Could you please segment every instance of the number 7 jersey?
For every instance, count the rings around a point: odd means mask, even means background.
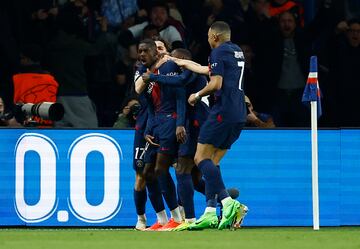
[[[221,89],[215,92],[215,103],[211,110],[210,115],[216,115],[220,119],[226,122],[235,123],[242,122],[246,122],[247,110],[246,112],[245,98],[243,88],[243,78],[245,62],[243,53],[239,46],[229,41],[222,44],[218,47],[213,49],[210,55],[209,62],[210,76],[215,76],[217,75],[222,76],[222,85]]]

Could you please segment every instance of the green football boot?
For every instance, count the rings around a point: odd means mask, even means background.
[[[208,228],[216,228],[218,225],[218,218],[216,214],[216,212],[205,212],[202,216],[188,227],[188,230],[200,230]]]
[[[248,212],[249,210],[247,206],[243,204],[241,204],[240,209],[238,211],[237,215],[234,217],[233,222],[231,226],[232,231],[233,230],[241,228],[241,226],[243,222],[244,218]]]
[[[183,223],[171,231],[182,231],[189,230],[189,227],[195,222],[191,223],[187,222],[183,222]]]
[[[233,222],[241,207],[241,205],[239,201],[231,199],[228,200],[223,207],[222,218],[219,224],[218,229],[220,230],[230,227],[233,223]]]

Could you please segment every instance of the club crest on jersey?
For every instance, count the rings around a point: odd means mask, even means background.
[[[136,161],[136,165],[138,168],[142,168],[144,165],[142,160],[138,160]]]

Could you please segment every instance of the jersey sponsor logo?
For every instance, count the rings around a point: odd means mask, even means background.
[[[174,76],[179,74],[176,72],[170,72],[165,75],[167,76]]]
[[[212,69],[216,67],[218,63],[212,63],[210,66],[211,70]]]

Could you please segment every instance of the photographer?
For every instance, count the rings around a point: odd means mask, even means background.
[[[135,126],[136,116],[137,114],[140,109],[140,105],[138,100],[136,96],[131,96],[126,99],[125,99],[122,111],[119,115],[113,127],[116,128],[130,128]]]
[[[21,127],[21,124],[18,123],[12,115],[6,112],[5,111],[5,105],[2,97],[0,94],[0,128],[2,125],[2,127],[6,126],[7,127]]]
[[[19,72],[13,76],[14,92],[14,104],[25,104],[29,103],[36,104],[44,102],[56,102],[56,97],[58,86],[58,84],[54,77],[48,72],[42,69],[40,62],[42,55],[42,51],[41,47],[35,44],[25,44],[21,50],[20,67],[20,72]],[[35,125],[40,125],[44,127],[52,127],[54,123],[50,120],[45,120],[38,116],[34,116],[29,120],[18,120],[21,122],[33,121]]]

